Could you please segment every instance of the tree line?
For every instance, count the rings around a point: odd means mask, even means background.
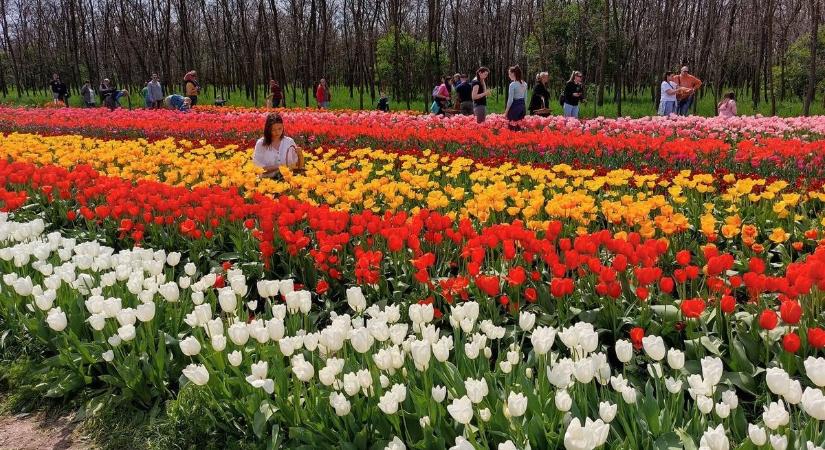
[[[183,74],[197,69],[201,82],[214,96],[243,95],[263,105],[262,88],[273,78],[286,88],[290,102],[310,106],[317,81],[324,76],[332,85],[347,87],[350,95],[368,108],[381,91],[388,93],[400,105],[427,98],[440,76],[457,72],[471,73],[481,65],[491,68],[489,85],[506,86],[508,66],[519,63],[528,75],[547,70],[558,90],[573,69],[584,72],[591,102],[615,101],[621,114],[621,101],[629,96],[649,95],[655,104],[662,73],[685,64],[707,84],[700,94],[721,98],[724,89],[733,88],[756,105],[765,102],[775,111],[777,101],[795,97],[803,101],[805,114],[824,86],[817,76],[823,66],[820,48],[825,37],[819,28],[824,0],[84,0],[0,0],[0,94],[44,91],[52,73],[57,71],[75,93],[87,78],[95,85],[105,77],[124,87],[141,87],[155,71],[172,91],[181,91]]]

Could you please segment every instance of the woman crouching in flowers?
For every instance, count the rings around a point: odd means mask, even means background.
[[[262,177],[269,178],[280,178],[280,166],[286,166],[294,170],[302,170],[304,166],[304,158],[301,150],[296,144],[293,139],[284,135],[284,126],[282,116],[276,112],[267,115],[263,136],[256,143],[253,156],[253,163],[264,170]]]

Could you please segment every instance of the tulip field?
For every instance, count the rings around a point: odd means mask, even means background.
[[[115,403],[131,412],[164,414],[165,406],[177,401],[197,412],[198,426],[183,425],[203,448],[486,449],[823,450],[825,439],[825,118],[665,118],[573,120],[527,117],[521,131],[509,131],[504,117],[494,114],[482,125],[467,117],[444,118],[401,113],[283,110],[286,133],[303,147],[306,170],[281,169],[282,179],[259,179],[262,170],[252,165],[252,147],[264,128],[265,111],[200,107],[192,112],[0,107],[0,332],[5,347],[17,345],[32,361],[31,390],[64,401],[82,397],[86,414]]]

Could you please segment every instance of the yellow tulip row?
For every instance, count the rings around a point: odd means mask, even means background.
[[[480,163],[471,159],[448,157],[427,151],[414,155],[367,149],[348,150],[320,149],[305,151],[306,170],[298,174],[282,168],[283,180],[259,179],[261,171],[251,163],[252,149],[234,145],[218,147],[202,142],[168,139],[152,142],[144,140],[105,140],[73,135],[59,136],[13,133],[1,137],[0,151],[7,158],[39,164],[52,164],[69,168],[84,163],[107,175],[133,179],[149,179],[186,187],[231,186],[268,195],[286,194],[313,204],[327,204],[336,210],[411,211],[426,208],[487,223],[523,220],[533,229],[543,229],[551,219],[563,219],[580,227],[581,231],[607,226],[637,231],[645,236],[668,235],[693,228],[709,236],[719,234],[729,238],[738,234],[744,217],[761,228],[781,230],[771,236],[778,240],[786,228],[808,229],[816,215],[809,212],[819,209],[825,198],[825,189],[797,192],[786,182],[695,173],[686,170],[666,175],[643,173],[622,169],[599,174],[590,169],[576,169],[566,165],[544,167],[506,162],[497,165]]]

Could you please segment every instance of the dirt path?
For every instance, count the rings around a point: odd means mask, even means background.
[[[13,416],[0,414],[0,450],[86,450],[94,448],[86,442],[75,432],[76,424],[72,422],[72,416],[67,416],[56,418],[48,418],[41,414],[21,414]]]

